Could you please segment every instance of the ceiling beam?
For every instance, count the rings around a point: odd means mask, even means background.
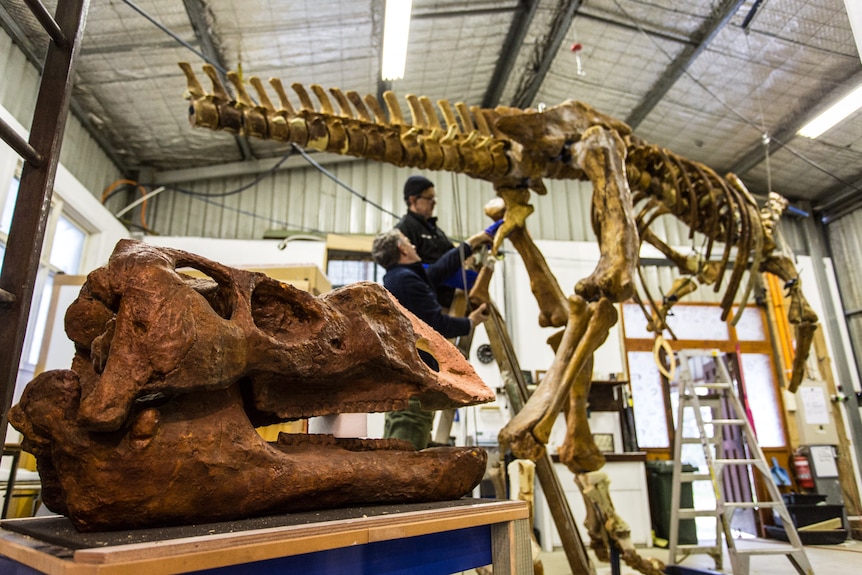
[[[700,55],[706,48],[715,36],[724,28],[745,0],[723,0],[710,16],[692,36],[693,45],[686,45],[678,56],[667,67],[664,72],[628,116],[625,121],[634,129],[638,128],[640,124],[662,99],[689,67]]]
[[[648,28],[642,24],[633,24],[592,12],[587,9],[582,8],[577,15],[578,19],[585,19],[622,29],[646,33],[648,36],[660,38],[665,40],[682,44],[689,44],[694,45],[695,43],[690,37],[679,34],[672,34],[667,31],[658,30],[654,28]]]
[[[228,69],[225,58],[218,43],[211,33],[211,23],[207,15],[207,7],[202,0],[183,0],[183,4],[196,38],[200,44],[202,52],[210,62],[216,64],[217,73],[228,91],[232,93],[232,86],[221,71]],[[249,144],[245,137],[236,134],[234,138],[243,159],[250,160],[254,157]]]
[[[559,9],[552,20],[550,28],[543,42],[537,42],[531,62],[526,68],[519,82],[517,90],[511,105],[515,107],[524,108],[530,107],[553,62],[556,57],[575,16],[582,4],[582,0],[570,0]]]
[[[539,2],[538,0],[520,0],[515,11],[507,35],[502,46],[501,52],[482,102],[482,108],[492,108],[498,105],[504,89],[509,79],[529,27],[536,13]]]
[[[810,94],[802,100],[798,109],[802,110],[791,117],[769,135],[768,153],[770,156],[789,143],[806,123],[846,94],[851,89],[862,83],[862,71],[858,67],[848,66],[848,70],[853,70],[839,81],[833,89],[827,92],[818,92]],[[741,159],[727,170],[741,176],[765,160],[766,153],[762,142],[759,141],[742,154]]]
[[[854,211],[862,208],[862,171],[850,178],[850,182],[840,183],[824,191],[822,196],[830,199],[825,203],[815,206],[814,209],[820,216],[823,223],[827,224]]]

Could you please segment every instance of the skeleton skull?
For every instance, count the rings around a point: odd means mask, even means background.
[[[25,434],[25,447],[36,455],[43,481],[45,505],[69,516],[80,530],[113,529],[220,519],[356,503],[423,501],[458,498],[475,486],[485,471],[485,452],[470,448],[429,449],[418,453],[397,441],[341,440],[311,436],[284,436],[271,445],[254,432],[256,426],[325,414],[392,410],[404,407],[411,396],[418,396],[425,408],[436,409],[489,401],[493,395],[453,346],[402,307],[378,284],[360,283],[316,297],[260,274],[230,268],[184,252],[126,240],[119,243],[107,266],[93,271],[66,315],[67,332],[77,348],[71,371],[50,371],[33,380],[9,415],[11,423]],[[441,371],[429,370],[416,353],[417,345],[435,355]],[[191,266],[209,278],[196,279],[176,269]]]

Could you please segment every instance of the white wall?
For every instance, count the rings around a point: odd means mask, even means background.
[[[521,259],[516,253],[506,254],[506,274],[505,285],[506,309],[512,312],[507,318],[513,341],[523,370],[547,370],[553,360],[554,353],[545,340],[562,328],[541,328],[538,324],[539,309],[530,289],[529,277]],[[599,249],[597,243],[587,242],[536,241],[537,246],[544,256],[565,295],[573,294],[575,283],[592,272],[599,257]],[[596,351],[593,371],[595,379],[607,379],[610,374],[626,373],[622,344],[622,333],[619,323],[612,328],[606,342]]]
[[[325,241],[314,241],[300,240],[288,242],[283,250],[279,249],[280,240],[240,240],[174,236],[144,236],[143,241],[153,245],[183,250],[212,260],[224,265],[235,267],[273,267],[281,265],[317,265],[325,274],[327,250]]]

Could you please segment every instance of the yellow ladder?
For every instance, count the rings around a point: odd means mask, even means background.
[[[726,545],[734,575],[749,575],[749,560],[752,555],[785,555],[800,575],[812,575],[813,571],[797,532],[739,399],[736,393],[723,355],[717,351],[686,350],[677,352],[679,388],[679,402],[674,443],[674,455],[669,543],[669,559],[671,563],[692,554],[708,554],[714,559],[717,570],[722,568],[722,537]],[[731,532],[732,514],[738,509],[772,509],[781,518],[789,543],[761,540],[746,540],[734,538]],[[721,471],[734,465],[748,468],[748,476],[753,479],[753,468],[759,471],[770,497],[769,501],[728,502],[725,497]],[[679,545],[679,520],[713,516],[716,521],[715,545]],[[715,497],[715,509],[679,508],[683,484],[705,480],[711,481]],[[708,468],[708,473],[683,473],[681,460],[683,444],[701,444]],[[725,457],[721,429],[728,426],[739,427],[749,458],[735,459]],[[716,369],[715,382],[695,381],[692,375],[691,363],[693,359],[711,358]],[[698,437],[684,437],[685,421],[694,414],[698,433]],[[732,413],[722,414],[722,405],[729,406]],[[710,419],[705,419],[704,407],[709,409]]]

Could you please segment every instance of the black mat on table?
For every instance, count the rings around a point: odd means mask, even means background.
[[[0,521],[0,528],[32,537],[43,542],[74,550],[161,541],[216,534],[233,533],[279,527],[310,524],[324,522],[420,511],[434,510],[492,502],[496,500],[463,498],[459,500],[439,502],[355,507],[285,514],[243,519],[224,522],[107,532],[79,533],[68,518],[59,516],[5,520]]]

